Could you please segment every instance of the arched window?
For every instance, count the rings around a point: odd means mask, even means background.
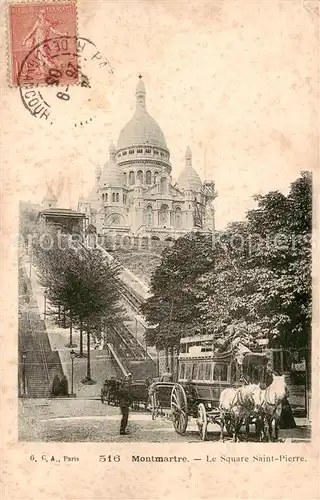
[[[116,193],[116,202],[119,202],[119,193]]]
[[[133,171],[130,171],[129,176],[129,183],[130,185],[134,185],[135,183],[135,175]]]
[[[124,185],[127,185],[127,174],[125,171],[123,175],[124,175]]]
[[[159,221],[160,225],[167,225],[168,223],[169,212],[169,208],[167,205],[163,204],[160,209],[159,216]]]
[[[167,191],[167,179],[163,177],[162,179],[161,177],[160,184],[160,192],[161,194],[165,194]]]
[[[112,202],[115,202],[116,197],[115,199],[115,193],[112,193]]]
[[[151,171],[148,170],[146,173],[146,183],[147,185],[151,185]]]
[[[158,174],[157,170],[154,174],[154,184],[156,181],[156,179],[158,175]]]
[[[156,249],[156,248],[160,246],[161,242],[160,244],[160,238],[156,236],[152,236],[151,239],[151,244],[152,248]]]
[[[153,224],[153,213],[152,208],[151,206],[147,206],[145,210],[145,224],[148,226],[152,226]]]
[[[137,179],[141,181],[142,185],[143,183],[143,174],[142,170],[139,170],[137,173]]]
[[[182,224],[182,215],[181,208],[179,207],[177,207],[175,213],[175,227],[177,228],[181,228]]]

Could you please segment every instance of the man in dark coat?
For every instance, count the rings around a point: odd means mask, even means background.
[[[131,387],[131,378],[127,377],[123,384],[119,389],[118,394],[119,401],[119,405],[122,416],[120,426],[120,435],[124,435],[127,434],[126,429],[128,421],[129,413],[129,409],[132,402]]]

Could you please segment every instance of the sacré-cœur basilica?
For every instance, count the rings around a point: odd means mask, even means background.
[[[214,229],[214,211],[213,202],[215,195],[213,182],[202,182],[198,174],[192,165],[192,153],[188,146],[185,155],[185,164],[176,184],[172,184],[170,154],[164,134],[158,124],[149,114],[146,107],[146,91],[144,83],[140,75],[136,90],[136,109],[132,118],[121,131],[116,146],[112,143],[109,149],[109,158],[102,170],[98,168],[96,172],[96,182],[87,198],[81,197],[78,206],[78,211],[86,215],[86,226],[94,227],[98,235],[104,234],[122,236],[137,237],[147,244],[158,241],[171,241],[194,229],[210,231]]]

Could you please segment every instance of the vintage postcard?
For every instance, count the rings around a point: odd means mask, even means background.
[[[319,490],[319,220],[319,2],[315,0],[235,0],[189,1],[9,0],[1,3],[2,52],[1,83],[2,158],[1,163],[1,353],[2,491],[4,500],[95,499],[319,499]]]

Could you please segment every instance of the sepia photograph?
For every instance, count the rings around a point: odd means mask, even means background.
[[[198,2],[34,0],[30,2],[8,1],[2,8],[5,14],[6,64],[3,103],[5,167],[9,172],[3,183],[4,211],[8,219],[6,233],[15,244],[13,284],[18,304],[10,312],[15,330],[10,333],[16,372],[12,387],[17,401],[17,439],[30,456],[29,463],[41,460],[31,446],[68,445],[132,445],[131,462],[190,462],[177,446],[190,445],[206,454],[206,462],[235,463],[302,462],[306,459],[294,447],[311,445],[314,438],[316,379],[315,304],[319,295],[312,289],[317,272],[313,263],[316,241],[315,194],[318,144],[317,33],[319,10],[318,1],[227,1]],[[110,455],[106,446],[98,462],[120,462],[121,452]],[[79,462],[78,454],[69,447],[61,462]],[[253,457],[240,452],[246,444],[255,446]],[[9,196],[15,196],[14,209],[9,209]],[[154,447],[166,443],[170,452]]]

